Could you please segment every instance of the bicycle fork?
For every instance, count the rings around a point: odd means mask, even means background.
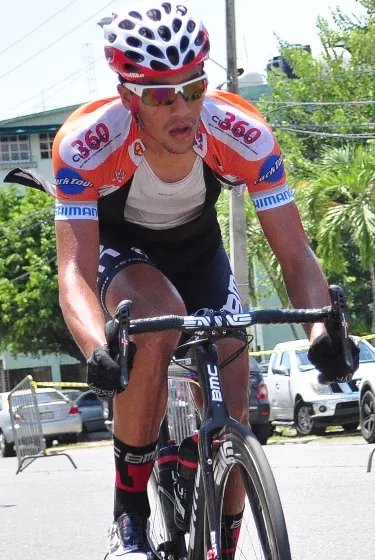
[[[208,522],[210,544],[206,543],[207,549],[207,560],[221,560],[220,522],[217,509],[213,465],[213,444],[215,435],[225,426],[235,422],[231,417],[223,396],[216,345],[209,342],[197,346],[195,352],[199,381],[203,398],[202,422],[199,432],[199,438],[198,442],[200,458],[196,480],[203,481],[204,500],[206,521]],[[194,491],[192,510],[192,526],[196,527],[199,488],[196,484]],[[195,536],[191,535],[191,545]]]

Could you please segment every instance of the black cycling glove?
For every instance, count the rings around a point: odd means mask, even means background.
[[[94,350],[87,362],[87,382],[89,386],[96,394],[100,398],[106,399],[120,393],[124,390],[120,382],[120,367],[115,359],[112,358],[109,352],[108,346],[105,345]],[[128,352],[128,373],[131,371],[136,350],[136,345],[130,340]]]
[[[349,336],[349,342],[353,363],[353,372],[349,371],[344,359],[342,352],[337,347],[327,333],[323,333],[316,338],[311,344],[308,354],[309,361],[321,372],[318,377],[319,384],[328,384],[334,382],[346,381],[351,379],[351,374],[355,372],[359,366],[359,348]]]

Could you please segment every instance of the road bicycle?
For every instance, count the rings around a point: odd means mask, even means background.
[[[111,345],[118,335],[119,361],[121,368],[121,382],[125,388],[128,383],[127,352],[130,335],[174,329],[192,336],[188,344],[194,357],[176,360],[180,371],[172,374],[173,378],[186,380],[192,383],[199,383],[203,400],[203,409],[198,436],[198,459],[193,488],[189,530],[184,531],[177,527],[173,515],[176,497],[170,489],[166,489],[161,482],[158,461],[156,461],[149,485],[150,500],[152,508],[149,536],[159,557],[166,560],[221,560],[221,519],[226,490],[240,475],[246,496],[244,514],[235,558],[250,560],[291,560],[289,539],[281,502],[272,471],[262,448],[249,427],[241,424],[231,417],[223,395],[220,377],[220,368],[215,341],[225,337],[243,338],[245,329],[256,324],[324,323],[333,342],[338,345],[344,356],[348,374],[352,373],[353,367],[348,338],[348,318],[345,294],[339,286],[330,286],[331,305],[320,309],[296,310],[251,310],[247,313],[234,314],[204,310],[202,314],[190,316],[169,316],[132,320],[130,316],[131,302],[126,300],[120,303],[112,320],[106,326],[107,339]],[[170,443],[168,424],[165,418],[160,431],[158,448],[159,452]],[[244,349],[249,343],[244,342]]]

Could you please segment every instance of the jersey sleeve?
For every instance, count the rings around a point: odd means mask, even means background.
[[[52,160],[56,189],[56,203],[55,216],[56,220],[81,219],[98,219],[97,201],[102,196],[120,187],[120,184],[114,184],[119,154],[129,136],[131,124],[131,119],[127,117],[121,104],[111,98],[87,104],[81,107],[70,116],[61,128],[55,138],[52,151]]]
[[[234,182],[245,184],[257,211],[264,210],[289,203],[293,200],[293,195],[287,184],[282,152],[274,133],[256,108],[240,97],[231,93],[221,91],[210,93],[208,107],[208,113],[205,117],[205,124],[219,155],[218,159],[221,161],[222,173],[234,179]]]

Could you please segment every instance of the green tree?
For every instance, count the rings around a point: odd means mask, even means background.
[[[356,254],[356,263],[362,271],[368,271],[371,279],[372,301],[367,303],[375,303],[375,144],[367,147],[347,145],[347,147],[327,149],[315,168],[315,177],[309,180],[310,200],[307,206],[311,208],[311,212],[319,217],[319,223],[316,234],[317,248],[317,254],[321,257],[324,268],[328,274],[348,276],[350,282],[355,281],[356,276],[352,274],[348,275],[350,255]],[[372,317],[372,331],[375,332],[375,308]]]
[[[12,187],[8,189],[0,188],[0,337],[2,350],[8,349],[15,354],[23,353],[35,356],[52,353],[64,353],[81,360],[82,356],[66,327],[61,313],[58,298],[56,256],[53,214],[53,202],[50,196],[29,189],[24,197],[20,197],[18,189]]]
[[[367,9],[367,14],[360,19],[345,15],[339,8],[332,12],[333,24],[322,18],[318,18],[317,29],[323,48],[321,56],[316,57],[304,50],[292,46],[281,40],[279,41],[281,53],[291,67],[298,79],[289,79],[279,70],[269,71],[268,80],[273,94],[262,98],[259,108],[273,125],[283,149],[289,160],[289,165],[294,177],[304,178],[310,174],[309,163],[319,157],[323,146],[337,147],[345,145],[348,140],[358,143],[365,143],[368,137],[374,137],[375,96],[374,67],[375,39],[375,14],[373,1],[360,0],[359,4]]]

